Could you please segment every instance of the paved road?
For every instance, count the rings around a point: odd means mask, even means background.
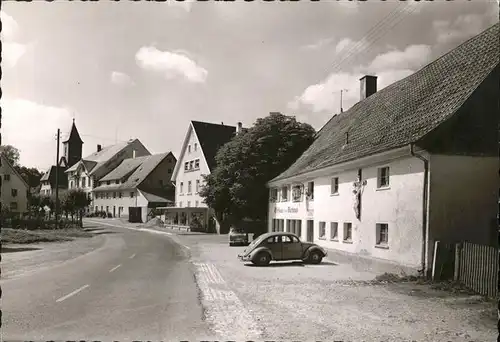
[[[39,272],[10,280],[2,281],[2,336],[4,340],[178,340],[215,339],[202,319],[203,312],[194,278],[192,266],[189,262],[189,249],[174,242],[169,236],[104,226],[109,233],[103,247],[86,255]]]

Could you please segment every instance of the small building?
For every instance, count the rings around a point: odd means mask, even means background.
[[[160,207],[173,206],[175,195],[175,190],[170,180],[176,163],[176,157],[171,152],[125,159],[114,169],[99,180],[93,191],[93,211],[110,213],[113,217],[126,218],[133,222],[145,222],[154,216],[154,209]]]
[[[65,175],[66,167],[64,166],[59,166],[59,167],[52,165],[47,171],[40,180],[40,190],[39,192],[41,196],[50,196],[55,193],[56,185],[56,172],[58,173],[57,175],[58,179],[57,182],[60,190],[66,190],[68,187],[68,178],[66,174]]]
[[[293,165],[270,182],[269,231],[290,231],[299,234],[302,238],[350,257],[361,257],[428,274],[432,267],[435,241],[453,243],[465,241],[481,244],[497,244],[498,227],[496,222],[499,184],[498,171],[498,135],[499,25],[496,24],[409,76],[377,92],[377,79],[373,75],[361,78],[361,100],[347,111],[334,116],[318,133],[314,142]]]
[[[131,139],[131,140],[104,147],[97,145],[96,151],[90,155],[81,159],[65,171],[68,178],[68,190],[79,188],[87,193],[91,201],[91,205],[86,209],[88,213],[95,207],[94,200],[92,196],[92,191],[96,186],[97,182],[103,177],[114,169],[124,160],[128,158],[147,156],[152,155],[138,139]]]
[[[1,162],[0,163],[1,191],[1,201],[2,209],[21,215],[25,213],[29,210],[28,194],[29,190],[29,186],[26,182],[13,166],[7,159],[3,153],[0,153]]]
[[[189,227],[195,221],[202,230],[213,231],[217,229],[218,225],[214,217],[212,212],[204,202],[203,198],[199,195],[199,191],[204,184],[203,175],[208,175],[216,166],[216,162],[215,157],[219,148],[231,140],[237,134],[243,130],[241,122],[236,126],[229,126],[222,124],[217,124],[195,121],[191,121],[188,128],[182,147],[179,158],[172,175],[172,181],[175,185],[175,206],[170,208],[164,208],[164,218],[167,225],[176,226]]]

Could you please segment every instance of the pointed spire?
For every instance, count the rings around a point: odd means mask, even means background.
[[[82,140],[76,127],[75,120],[75,118],[73,118],[73,121],[70,133],[68,138],[64,141],[62,142],[65,143],[70,141],[74,142],[83,143],[83,140]]]

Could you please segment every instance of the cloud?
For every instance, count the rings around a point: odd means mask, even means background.
[[[325,39],[321,39],[316,42],[302,47],[303,49],[312,50],[317,50],[329,45],[333,40],[333,38],[323,38]]]
[[[68,108],[50,106],[23,99],[16,99],[2,98],[0,102],[2,109],[2,144],[9,144],[14,146],[20,150],[20,161],[22,165],[39,167],[43,169],[56,162],[56,143],[55,138],[58,127],[63,130],[68,129],[72,118],[72,111]],[[31,165],[25,165],[25,161],[30,161]]]
[[[3,39],[13,39],[15,36],[17,32],[19,27],[18,24],[13,17],[12,17],[5,12],[4,11],[0,11],[0,18],[2,22],[2,26],[1,37]]]
[[[352,40],[348,38],[344,38],[338,42],[335,48],[335,51],[337,54],[343,51],[346,51],[357,43]]]
[[[126,74],[121,72],[113,71],[111,74],[111,82],[116,85],[121,86],[131,86],[135,85],[134,81],[132,80],[130,76]]]
[[[196,83],[205,83],[208,73],[208,71],[195,63],[195,62],[183,54],[166,51],[161,51],[152,46],[141,47],[136,54],[136,61],[139,66],[144,69],[153,71],[162,72],[168,78],[182,77],[191,82]]]
[[[4,42],[2,48],[2,58],[5,66],[10,67],[12,67],[16,65],[18,60],[24,55],[27,50],[27,49],[26,45],[12,42]]]
[[[436,39],[439,44],[444,44],[460,42],[480,33],[482,31],[490,24],[485,20],[485,16],[477,14],[468,14],[466,15],[462,15],[458,17],[453,21],[438,20],[433,22],[433,27],[436,33]]]
[[[187,12],[189,12],[191,11],[194,0],[186,0],[182,1],[178,0],[167,0],[167,2],[166,2],[169,7],[178,8],[183,10]]]
[[[359,78],[366,74],[376,74],[378,77],[378,91],[383,88],[413,73],[429,60],[431,51],[430,47],[426,45],[411,45],[401,51],[394,50],[378,55],[370,64],[357,66],[352,72],[334,72],[329,75],[322,81],[306,88],[302,94],[289,103],[289,107],[294,110],[300,110],[305,107],[316,113],[326,113],[322,116],[315,116],[312,121],[323,121],[330,117],[332,113],[338,113],[340,110],[340,91],[343,90],[343,97],[342,106],[345,111],[354,104],[359,101]]]

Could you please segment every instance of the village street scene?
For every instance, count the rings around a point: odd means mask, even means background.
[[[1,341],[492,341],[500,337],[499,266],[500,217],[499,146],[498,126],[500,59],[498,1],[398,2],[319,1],[315,2],[204,1],[122,2],[72,2],[6,3],[2,8],[2,92],[0,121],[1,267]]]

